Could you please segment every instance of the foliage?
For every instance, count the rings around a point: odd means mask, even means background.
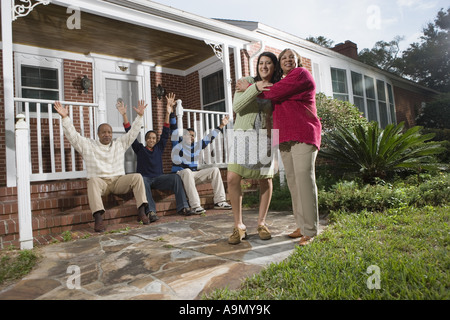
[[[246,279],[236,291],[225,289],[216,290],[204,298],[213,299],[305,300],[376,300],[424,300],[437,299],[448,300],[450,296],[448,289],[450,283],[448,245],[450,241],[448,229],[448,207],[434,207],[428,206],[423,208],[404,207],[373,213],[365,211],[354,213],[341,211],[334,214],[335,222],[306,247],[298,247],[289,258],[280,263],[271,264],[260,273]],[[368,272],[371,266],[379,267],[379,288],[369,287],[374,284],[371,278],[372,272]]]
[[[416,119],[417,125],[424,126],[425,128],[450,129],[450,93],[439,95],[439,98],[432,102],[426,104],[426,105],[420,112]],[[450,140],[449,138],[445,140]]]
[[[382,41],[378,41],[372,49],[365,48],[358,53],[359,60],[366,64],[371,65],[414,81],[429,88],[442,92],[450,92],[450,53],[449,49],[450,17],[450,7],[445,12],[442,8],[437,14],[434,23],[430,23],[422,30],[421,43],[411,43],[408,49],[400,53],[399,44],[405,37],[397,36],[390,42]]]
[[[364,63],[373,66],[378,67],[386,71],[394,73],[398,73],[398,64],[400,60],[399,55],[400,51],[399,44],[405,37],[396,36],[393,40],[389,42],[381,41],[376,42],[374,47],[370,50],[366,48],[360,51],[358,55],[359,60]]]
[[[433,206],[446,205],[450,205],[450,200],[448,196],[450,192],[450,175],[446,174],[440,174],[430,177],[423,175],[421,180],[427,180],[417,185],[417,180],[414,176],[389,183],[379,179],[375,185],[361,185],[354,181],[341,181],[336,183],[329,190],[319,189],[319,211],[323,216],[335,211],[359,212],[365,210],[371,212],[381,211],[390,209],[401,208],[407,206],[416,206],[420,207],[429,205]]]
[[[326,48],[332,48],[334,41],[323,36],[313,37],[314,36],[310,36],[306,38],[306,40],[314,43]]]
[[[324,147],[320,152],[321,157],[332,160],[337,169],[356,173],[362,178],[364,183],[374,183],[376,178],[384,179],[396,172],[407,170],[436,170],[440,168],[436,163],[434,156],[444,150],[438,142],[424,142],[433,138],[433,134],[420,135],[420,126],[413,127],[403,132],[404,126],[403,122],[397,125],[389,124],[384,130],[379,128],[378,123],[372,121],[367,128],[361,125],[349,129],[339,123],[335,130],[324,137]]]
[[[423,30],[423,35],[420,43],[413,43],[403,54],[401,61],[402,65],[401,70],[401,75],[410,77],[413,80],[427,87],[442,92],[450,92],[450,59],[449,43],[450,29],[450,7],[445,12],[442,8],[437,15],[434,24],[430,23]]]
[[[365,125],[368,123],[366,118],[362,114],[354,105],[346,101],[337,100],[327,96],[323,93],[318,93],[316,96],[316,102],[317,112],[322,124],[322,130],[325,134],[335,129],[338,124],[351,128],[360,125]]]
[[[38,262],[38,257],[34,251],[30,250],[23,250],[18,252],[13,251],[11,252],[7,252],[4,254],[0,254],[0,284],[13,280],[19,279],[29,273],[34,266]]]

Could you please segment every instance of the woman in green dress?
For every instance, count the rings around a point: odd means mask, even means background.
[[[272,107],[271,101],[258,98],[259,94],[274,83],[274,78],[277,58],[272,52],[264,52],[258,57],[257,66],[257,77],[247,77],[238,82],[233,102],[233,110],[236,114],[232,143],[233,147],[230,153],[227,178],[228,190],[234,217],[234,228],[233,233],[227,241],[231,244],[239,244],[246,236],[246,227],[243,222],[242,211],[242,198],[241,179],[254,179],[259,181],[260,191],[260,200],[257,232],[262,240],[267,240],[271,238],[271,234],[266,224],[266,218],[272,195],[273,188],[272,181],[275,171],[272,157],[266,155],[272,153],[271,147]]]

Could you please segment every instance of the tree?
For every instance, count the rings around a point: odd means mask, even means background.
[[[374,47],[370,50],[366,48],[362,50],[358,53],[358,57],[360,61],[366,64],[377,67],[386,71],[398,74],[399,70],[398,69],[401,63],[399,55],[400,53],[399,43],[405,38],[397,35],[393,40],[389,42],[381,41],[376,42]]]
[[[403,54],[403,62],[400,68],[402,75],[409,77],[413,80],[427,87],[442,92],[450,92],[450,37],[450,7],[446,12],[441,9],[438,13],[434,23],[430,23],[423,30],[422,42],[418,43],[413,43]]]
[[[404,122],[397,125],[389,124],[383,131],[377,122],[371,122],[367,127],[360,125],[350,129],[338,124],[336,130],[324,136],[324,145],[319,154],[323,157],[333,161],[333,168],[350,173],[354,173],[361,176],[363,182],[373,184],[377,178],[386,179],[391,173],[410,169],[419,171],[425,169],[435,170],[440,168],[433,156],[442,152],[443,148],[436,142],[424,143],[434,137],[433,133],[424,135],[420,134],[421,127],[417,126],[404,131]]]
[[[309,36],[306,40],[317,44],[326,48],[331,48],[333,45],[334,41],[326,38],[327,37],[321,36],[315,37]]]

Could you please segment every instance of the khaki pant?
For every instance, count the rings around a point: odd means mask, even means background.
[[[145,187],[141,174],[127,174],[127,175],[105,178],[95,177],[89,179],[87,184],[89,205],[92,213],[99,211],[104,210],[104,205],[101,197],[110,194],[126,194],[132,190],[136,200],[137,208],[138,208],[143,204],[147,202]]]
[[[315,177],[315,162],[318,152],[315,146],[302,143],[293,145],[290,152],[280,152],[285,170],[286,177],[292,200],[293,211],[297,226],[303,235],[312,237],[317,234],[319,221],[318,210],[318,194]]]
[[[189,169],[184,169],[177,172],[177,174],[181,177],[186,193],[189,202],[190,208],[196,208],[202,205],[196,188],[196,184],[200,184],[210,182],[212,185],[214,196],[214,203],[226,201],[226,196],[222,178],[220,172],[219,168],[215,167],[208,168],[202,169],[198,171],[192,171]]]

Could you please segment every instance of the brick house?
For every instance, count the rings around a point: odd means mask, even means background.
[[[10,244],[17,244],[19,239],[17,180],[15,133],[16,114],[24,113],[29,128],[31,180],[30,197],[34,237],[84,227],[93,221],[87,205],[85,172],[82,159],[74,152],[61,132],[59,115],[52,111],[52,104],[56,99],[71,106],[72,118],[76,127],[86,136],[95,137],[97,124],[109,122],[117,136],[123,133],[121,118],[115,109],[115,101],[120,97],[129,105],[136,105],[139,98],[150,104],[145,116],[143,132],[152,129],[161,132],[164,113],[164,97],[158,96],[158,87],[175,93],[179,102],[178,114],[180,126],[195,126],[200,136],[219,122],[222,115],[229,114],[232,118],[232,102],[235,80],[243,76],[255,75],[256,57],[263,51],[271,51],[277,54],[287,47],[295,49],[302,57],[303,65],[314,75],[318,90],[330,96],[352,102],[371,120],[378,120],[382,125],[403,120],[411,127],[421,105],[434,97],[435,92],[406,80],[363,64],[353,58],[357,46],[349,42],[330,50],[257,22],[209,19],[149,1],[139,0],[79,0],[75,8],[69,0],[54,1],[12,1],[13,16],[10,20],[8,1],[2,1],[2,34],[0,99],[0,249]],[[106,218],[111,224],[136,218],[132,199],[109,197]],[[205,151],[204,165],[226,166],[226,150],[212,154],[210,149]],[[173,196],[160,193],[159,214],[172,214],[175,208]],[[129,151],[126,157],[126,172],[133,172],[135,165],[133,152]],[[206,208],[211,204],[208,185],[199,188]],[[170,172],[170,141],[164,155],[164,172]],[[222,141],[218,141],[216,147],[223,148]],[[134,119],[129,107],[129,118]],[[90,85],[85,85],[86,78],[90,81]]]

